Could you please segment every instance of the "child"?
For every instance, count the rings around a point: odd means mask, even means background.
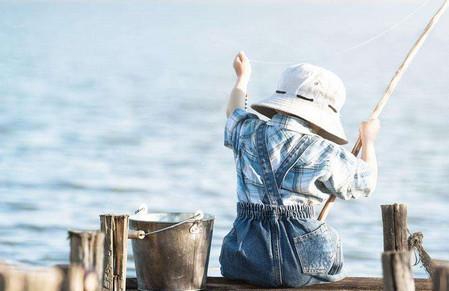
[[[237,77],[237,82],[231,93],[227,113],[228,118],[225,130],[224,145],[234,150],[237,174],[237,217],[230,232],[224,238],[220,258],[222,276],[232,279],[238,279],[264,287],[297,287],[342,279],[342,246],[337,232],[325,223],[317,220],[315,205],[321,203],[331,194],[345,200],[368,196],[374,189],[377,178],[377,165],[374,144],[380,125],[377,119],[363,122],[360,128],[362,147],[361,160],[338,145],[348,143],[340,120],[340,111],[345,99],[345,89],[341,80],[331,72],[311,64],[301,64],[290,67],[285,70],[272,97],[251,106],[254,110],[271,119],[266,122],[246,111],[246,92],[251,70],[249,61],[242,51],[234,60],[234,67]]]

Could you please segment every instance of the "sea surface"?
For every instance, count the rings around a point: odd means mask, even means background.
[[[288,64],[307,62],[318,64],[336,72],[346,82],[348,97],[342,116],[350,141],[355,141],[359,123],[367,117],[404,57],[441,1],[431,1],[424,5],[422,1],[314,0],[239,0],[43,1],[0,1],[0,260],[27,265],[46,266],[68,261],[67,229],[94,229],[99,227],[99,215],[103,213],[131,213],[144,202],[152,212],[193,211],[199,209],[216,216],[211,253],[209,275],[219,275],[218,258],[223,237],[229,230],[235,215],[235,172],[232,152],[223,146],[223,131],[227,98],[234,81],[231,58],[241,49],[252,59],[264,62],[253,62],[253,73],[249,88],[250,102],[269,96],[275,89],[279,75]],[[338,201],[327,221],[340,231],[344,244],[346,271],[348,275],[381,276],[382,231],[380,205],[399,202],[408,204],[409,230],[424,232],[424,246],[433,258],[449,260],[449,14],[441,20],[406,73],[382,115],[382,129],[377,142],[379,177],[377,189],[370,198],[353,201]],[[419,265],[413,271],[420,277],[427,276]],[[134,275],[134,266],[130,249],[129,273]],[[404,18],[414,11],[418,11],[412,17]]]

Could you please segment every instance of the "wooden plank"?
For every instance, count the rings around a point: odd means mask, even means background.
[[[101,229],[105,234],[104,254],[105,252],[104,261],[104,268],[102,290],[105,291],[122,291],[126,290],[126,275],[127,255],[128,233],[128,215],[121,215],[103,214],[105,215],[100,215]]]
[[[347,290],[383,290],[383,278],[365,277],[348,277],[344,279],[336,282],[303,287],[301,288],[288,288],[288,290],[340,290],[338,291]],[[286,290],[286,288],[262,288],[239,281],[231,280],[221,277],[208,277],[207,282],[207,290]],[[416,290],[423,291],[432,291],[432,281],[425,279],[415,279]],[[137,291],[137,282],[136,278],[128,278],[127,281],[128,291]]]
[[[104,255],[104,266],[102,288],[103,291],[109,291],[113,290],[114,267],[114,249],[113,245],[114,239],[114,227],[113,222],[114,220],[112,215],[100,215],[101,226],[101,230],[105,234]]]
[[[404,251],[409,249],[408,245],[407,222],[407,206],[404,204],[395,204],[391,205],[381,205],[383,226],[384,251]]]
[[[384,291],[411,291],[415,289],[411,267],[410,260],[411,253],[408,251],[391,251],[389,252],[384,252],[382,255],[382,265],[383,271]]]

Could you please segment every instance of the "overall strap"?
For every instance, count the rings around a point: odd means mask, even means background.
[[[266,144],[266,123],[259,126],[256,132],[256,144],[258,156],[260,163],[262,167],[262,176],[264,184],[265,190],[265,194],[262,200],[263,204],[278,205],[282,205],[282,200],[279,193],[275,175],[273,172]]]
[[[293,148],[288,155],[282,162],[276,171],[275,176],[277,184],[277,185],[281,185],[285,177],[285,176],[288,172],[297,162],[300,157],[305,151],[309,147],[317,141],[314,139],[310,141],[312,142],[304,142],[303,138],[299,138],[298,142]]]

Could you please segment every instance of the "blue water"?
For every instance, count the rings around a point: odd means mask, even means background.
[[[93,229],[99,226],[99,214],[107,212],[130,213],[144,201],[152,211],[193,211],[200,209],[216,216],[209,274],[218,275],[218,258],[222,238],[230,228],[235,212],[235,179],[232,153],[224,147],[222,142],[226,100],[234,79],[231,64],[233,55],[243,48],[251,58],[276,62],[312,62],[335,71],[344,79],[348,90],[348,100],[343,112],[344,123],[351,141],[356,140],[357,124],[367,116],[399,64],[440,2],[432,1],[410,20],[378,40],[349,53],[337,53],[359,43],[393,25],[420,5],[420,1],[317,0],[311,1],[263,0],[259,1],[151,0],[147,1],[1,1],[0,9],[0,260],[33,265],[50,265],[68,261],[67,228]],[[377,146],[380,172],[377,190],[371,198],[358,201],[338,202],[327,221],[340,231],[343,238],[347,273],[351,275],[381,275],[382,230],[379,205],[397,202],[408,203],[410,231],[424,231],[424,246],[434,258],[448,259],[449,183],[449,100],[449,15],[445,15],[404,77],[382,116],[382,129]],[[253,101],[270,95],[284,66],[255,63],[249,91]],[[414,267],[417,276],[426,276],[421,267]],[[131,274],[133,270],[132,256],[129,262]]]

